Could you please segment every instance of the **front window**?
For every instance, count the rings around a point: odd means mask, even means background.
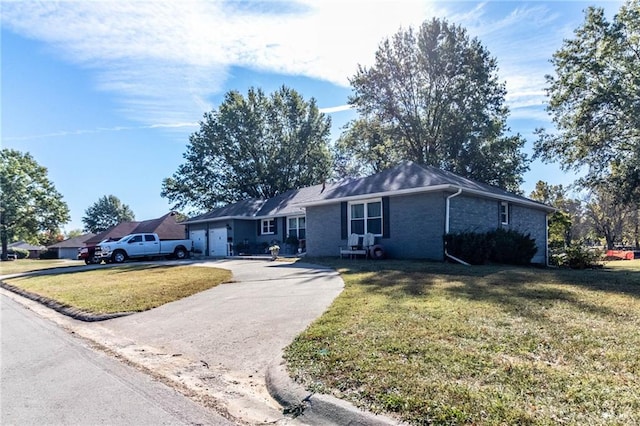
[[[302,240],[306,238],[306,219],[304,215],[299,217],[288,217],[288,231],[287,235],[290,237],[295,237],[299,240]]]
[[[382,201],[378,199],[369,201],[350,203],[349,213],[350,213],[349,221],[350,227],[350,233],[354,233],[359,235],[363,235],[367,233],[371,233],[378,236],[382,236]]]
[[[263,219],[262,222],[262,234],[275,234],[275,219]]]

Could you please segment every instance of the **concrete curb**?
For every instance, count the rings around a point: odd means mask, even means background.
[[[378,415],[358,409],[350,403],[328,395],[316,394],[311,393],[295,382],[290,378],[283,361],[279,363],[273,363],[267,368],[265,380],[267,388],[272,397],[285,408],[285,413],[291,414],[310,424],[362,426],[383,426],[402,425],[403,423],[382,415]]]
[[[86,322],[96,322],[130,315],[136,312],[123,312],[107,314],[95,314],[86,312],[60,303],[52,299],[41,296],[0,281],[0,287],[26,298],[37,302],[60,313],[70,317],[74,319]]]

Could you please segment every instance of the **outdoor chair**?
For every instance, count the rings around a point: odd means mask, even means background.
[[[349,236],[346,248],[340,247],[340,256],[342,259],[344,255],[349,255],[350,258],[354,258],[355,256],[360,255],[367,256],[367,250],[361,246],[359,242],[360,238],[358,234],[353,233]]]

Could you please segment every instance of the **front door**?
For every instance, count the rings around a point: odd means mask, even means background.
[[[227,250],[227,228],[215,228],[209,230],[209,246],[210,250],[209,255],[215,257],[224,257],[228,255]]]

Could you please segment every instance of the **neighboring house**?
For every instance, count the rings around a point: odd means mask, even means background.
[[[185,225],[176,222],[176,212],[170,212],[158,218],[144,221],[123,222],[95,235],[89,239],[85,241],[85,246],[93,246],[106,239],[119,239],[127,235],[134,233],[157,233],[162,240],[174,240],[186,238],[186,234]]]
[[[28,258],[33,259],[38,259],[40,255],[40,252],[45,251],[46,247],[42,246],[38,246],[27,243],[23,241],[20,241],[9,244],[8,243],[7,252],[10,253],[12,249],[17,248],[19,249],[28,250],[29,254]]]
[[[85,241],[95,236],[96,235],[92,233],[88,233],[77,237],[70,238],[47,247],[51,251],[56,251],[56,258],[61,259],[77,259],[78,253],[78,249],[85,246]]]
[[[198,240],[203,252],[211,256],[227,256],[229,244],[249,244],[255,253],[272,241],[284,241],[287,236],[294,235],[303,242],[309,256],[338,256],[340,246],[346,246],[348,237],[352,232],[357,234],[374,233],[376,244],[381,244],[389,257],[440,260],[445,259],[443,234],[467,231],[481,232],[501,228],[517,230],[535,239],[538,250],[532,261],[536,263],[545,263],[547,258],[547,215],[555,210],[551,207],[492,186],[476,182],[437,168],[407,162],[371,176],[293,190],[267,200],[246,200],[223,207],[185,221],[190,237]]]

